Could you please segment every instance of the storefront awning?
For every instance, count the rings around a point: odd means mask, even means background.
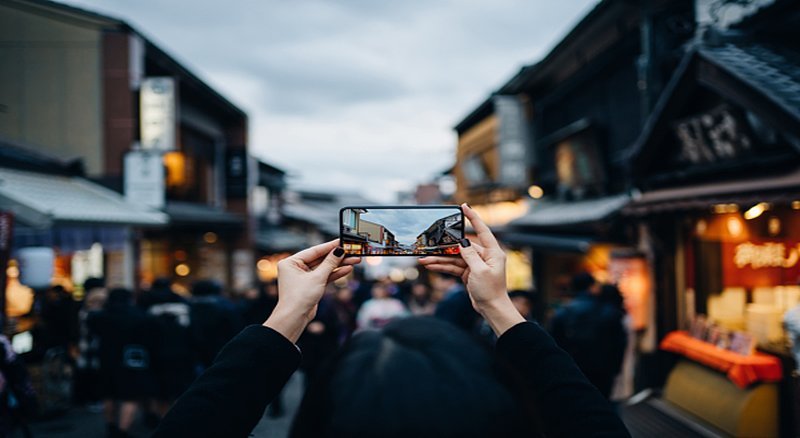
[[[699,209],[707,209],[715,204],[728,203],[735,203],[744,205],[765,202],[781,203],[794,201],[800,198],[800,170],[788,174],[764,178],[697,185],[663,189],[646,192],[638,196],[622,210],[625,215],[643,215],[663,212]]]
[[[532,203],[528,213],[508,224],[513,227],[554,227],[596,222],[605,220],[617,212],[630,202],[630,196],[625,194],[579,201],[569,202],[536,201]]]
[[[268,253],[295,252],[311,246],[308,238],[305,234],[301,233],[281,227],[272,228],[259,230],[256,237],[256,244],[258,249]]]
[[[55,175],[0,168],[0,209],[8,210],[14,213],[17,221],[34,228],[49,228],[56,224],[86,224],[148,226],[161,226],[168,222],[167,216],[160,212],[126,202],[120,194],[80,177]]]
[[[169,217],[171,225],[196,226],[240,226],[244,223],[244,219],[239,215],[206,205],[184,202],[176,202],[168,202],[164,210]]]
[[[501,242],[514,246],[525,246],[547,251],[547,250],[564,252],[587,253],[594,242],[591,238],[587,237],[573,236],[565,236],[536,233],[530,233],[510,232],[498,231],[498,237]]]

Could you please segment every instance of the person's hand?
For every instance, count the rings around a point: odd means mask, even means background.
[[[344,250],[338,246],[340,240],[336,239],[331,241],[306,249],[280,261],[278,265],[278,302],[273,312],[264,324],[280,333],[292,342],[296,342],[303,330],[316,314],[317,306],[323,295],[327,284],[352,273],[353,265],[360,263],[360,258],[344,258]]]
[[[419,262],[429,270],[461,277],[466,287],[475,310],[484,316],[498,336],[514,325],[525,320],[514,307],[507,293],[506,284],[506,255],[486,224],[481,220],[477,213],[464,203],[461,207],[465,216],[471,223],[477,235],[478,242],[471,242],[466,238],[461,241],[460,258],[435,256],[421,258]]]

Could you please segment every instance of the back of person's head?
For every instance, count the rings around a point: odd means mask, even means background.
[[[221,285],[217,282],[213,280],[199,280],[194,282],[192,286],[192,296],[213,296],[220,295],[222,290]]]
[[[601,301],[605,302],[621,310],[624,310],[624,298],[621,293],[617,286],[610,284],[604,284],[601,288],[599,297]]]
[[[84,291],[87,293],[94,289],[103,288],[105,287],[105,278],[89,277],[84,281],[83,286]]]
[[[467,335],[446,322],[427,317],[411,317],[392,322],[380,331],[369,331],[358,334],[345,344],[324,367],[310,386],[294,421],[291,437],[477,437],[528,436],[519,404],[501,379],[490,352]]]
[[[133,294],[130,290],[123,288],[112,288],[108,294],[108,298],[106,299],[105,308],[108,309],[115,309],[128,307],[133,305]]]
[[[594,277],[590,273],[586,272],[581,272],[572,277],[570,286],[573,293],[582,292],[587,291],[595,285],[596,281]]]
[[[172,280],[168,277],[159,277],[154,280],[151,285],[151,291],[171,291],[172,284]]]

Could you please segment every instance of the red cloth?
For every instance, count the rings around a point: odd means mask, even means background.
[[[756,352],[750,356],[746,356],[730,351],[721,349],[709,343],[693,338],[686,331],[676,331],[668,334],[662,341],[660,345],[660,349],[683,355],[690,359],[727,374],[728,379],[741,388],[745,388],[755,382],[779,382],[782,378],[782,365],[778,358],[764,353]]]

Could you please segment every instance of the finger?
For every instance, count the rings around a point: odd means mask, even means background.
[[[342,266],[331,273],[328,277],[326,282],[329,283],[333,282],[350,274],[353,270],[353,266]]]
[[[325,256],[338,246],[339,242],[339,239],[335,239],[306,249],[295,254],[290,257],[301,261],[310,266],[310,264]]]
[[[344,249],[340,247],[336,247],[331,251],[330,251],[323,261],[314,269],[315,274],[324,277],[322,278],[326,278],[337,268],[338,268],[343,259],[344,255]]]
[[[472,225],[482,246],[486,248],[500,248],[498,243],[488,226],[483,222],[476,212],[469,207],[465,202],[461,207],[463,212]]]
[[[430,265],[425,265],[425,268],[431,271],[440,273],[444,273],[457,276],[462,276],[466,269],[455,265],[447,264],[432,264]]]
[[[486,266],[486,264],[479,254],[477,253],[476,249],[472,247],[471,242],[467,239],[462,239],[461,244],[460,254],[463,259],[471,270],[474,270],[482,268]]]
[[[361,257],[346,257],[340,262],[339,266],[343,266],[354,265],[358,264],[362,261]],[[318,266],[326,257],[321,257],[311,262],[306,264],[312,270]]]
[[[428,257],[420,258],[419,263],[425,266],[433,264],[449,264],[459,266],[466,269],[466,263],[462,258],[458,257],[449,257],[432,256]]]
[[[470,268],[466,268],[462,275],[461,274],[462,283],[466,285],[468,284],[468,280],[470,272]]]

